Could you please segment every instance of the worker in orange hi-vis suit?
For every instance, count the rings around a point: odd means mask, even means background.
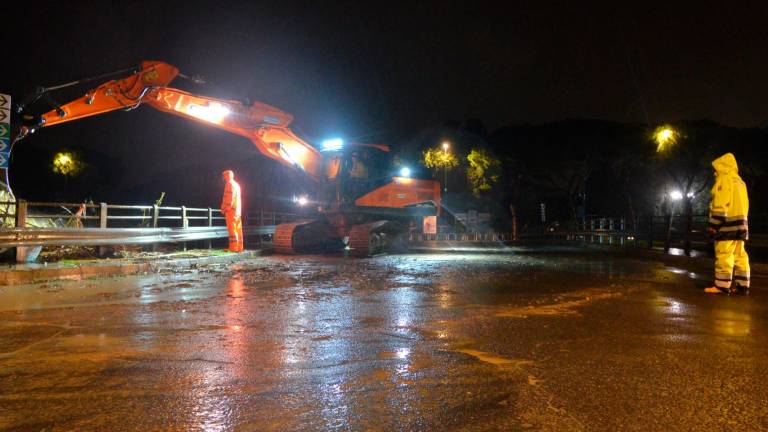
[[[240,252],[244,250],[244,240],[242,230],[241,210],[242,208],[242,197],[240,185],[234,179],[234,173],[230,170],[225,170],[222,174],[225,185],[221,205],[221,213],[225,216],[227,228],[229,233],[229,246],[228,250],[232,252]]]

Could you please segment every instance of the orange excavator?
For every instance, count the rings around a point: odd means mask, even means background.
[[[48,89],[39,90],[33,100],[46,97],[55,108],[39,116],[23,116],[27,119],[19,129],[17,141],[38,129],[116,110],[131,110],[145,104],[159,110],[227,131],[248,138],[262,154],[309,176],[317,186],[313,196],[298,199],[299,204],[317,207],[317,217],[276,226],[274,245],[277,252],[290,254],[338,250],[348,247],[355,256],[369,256],[403,246],[403,237],[413,223],[420,224],[422,217],[440,214],[440,184],[436,181],[411,178],[406,171],[395,176],[392,171],[391,154],[389,146],[378,144],[348,143],[338,139],[324,141],[314,146],[301,139],[288,127],[293,119],[292,115],[260,101],[248,106],[239,101],[219,99],[190,93],[167,86],[178,76],[189,78],[172,65],[157,61],[143,61],[139,67],[126,73],[124,77],[104,82],[81,97],[65,104],[58,104],[46,94]]]

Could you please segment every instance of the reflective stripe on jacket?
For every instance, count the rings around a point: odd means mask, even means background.
[[[712,197],[709,210],[709,227],[715,230],[715,240],[748,240],[748,217],[749,203],[745,184],[738,174],[738,168],[735,157],[729,152],[711,162],[716,174],[716,180],[711,192]]]

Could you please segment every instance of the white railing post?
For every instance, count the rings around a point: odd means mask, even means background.
[[[99,224],[99,228],[103,229],[107,229],[108,219],[108,207],[107,203],[100,203]],[[98,251],[99,255],[102,256],[107,255],[109,248],[105,246],[99,246]]]

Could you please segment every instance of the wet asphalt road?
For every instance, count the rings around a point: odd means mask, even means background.
[[[359,259],[339,257],[265,257],[234,266],[205,268],[192,272],[0,288],[0,430],[373,430],[560,430],[768,430],[768,297],[758,288],[748,297],[724,297],[700,293],[709,274],[696,274],[657,263],[597,254],[532,253],[517,255],[406,255]]]

